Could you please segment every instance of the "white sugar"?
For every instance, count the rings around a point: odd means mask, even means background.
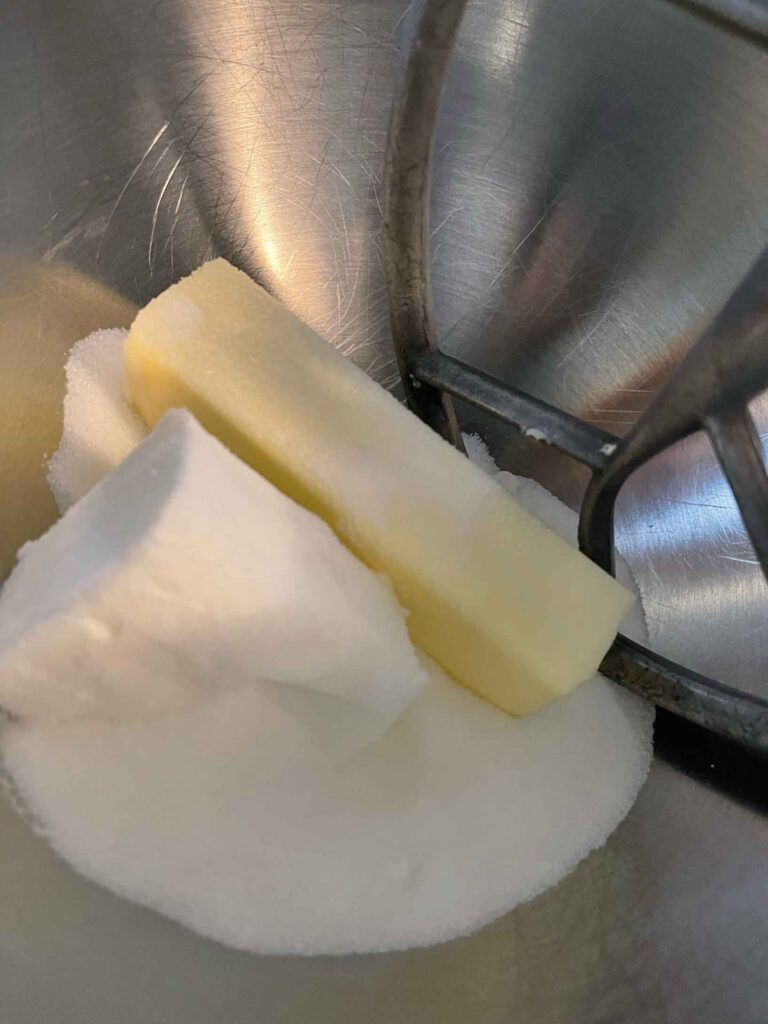
[[[472,930],[557,882],[589,851],[602,843],[627,812],[644,780],[651,756],[652,709],[601,677],[588,681],[567,698],[523,719],[509,718],[430,667],[431,681],[380,741],[351,756],[333,759],[275,685],[244,688],[172,716],[111,727],[91,722],[5,727],[3,758],[28,814],[60,854],[83,875],[231,946],[268,953],[339,953],[394,949],[437,942]],[[568,537],[575,536],[575,515],[533,483],[500,473],[499,481],[532,511]],[[644,639],[642,616],[637,614],[627,630]]]
[[[506,716],[431,668],[432,681],[378,744],[342,762],[329,759],[271,687],[244,689],[173,718],[109,728],[88,723],[34,728],[8,727],[4,744],[5,764],[28,811],[55,848],[78,871],[123,896],[156,909],[209,937],[239,948],[268,953],[337,953],[395,949],[438,942],[474,929],[557,882],[589,851],[602,843],[628,811],[647,773],[651,752],[651,707],[600,677],[585,683],[567,698],[520,720]]]
[[[589,851],[602,843],[628,811],[645,776],[650,759],[651,711],[637,699],[600,678],[585,683],[567,698],[525,718],[510,719],[434,670],[433,681],[378,744],[342,764],[332,762],[306,740],[294,717],[267,690],[245,689],[176,718],[109,729],[88,724],[7,730],[4,762],[28,811],[57,851],[83,875],[233,947],[268,953],[337,953],[395,949],[438,942],[474,929],[557,882]]]
[[[496,465],[483,439],[478,434],[462,434],[468,458],[479,468],[491,476],[495,476],[498,470]]]
[[[0,706],[16,714],[37,719],[97,718],[112,721],[163,713],[238,687],[270,682],[329,695],[361,707],[356,728],[348,715],[343,743],[357,747],[382,732],[427,683],[406,630],[405,616],[388,583],[357,560],[320,518],[299,506],[211,437],[186,410],[171,410],[138,448],[68,511],[41,539],[27,545],[0,598]]]
[[[49,463],[49,483],[60,510],[64,511],[125,457],[145,436],[146,428],[124,399],[122,393],[122,374],[124,345],[129,331],[121,329],[97,331],[77,343],[72,349],[66,367],[66,395],[64,404],[63,431],[59,447]]]

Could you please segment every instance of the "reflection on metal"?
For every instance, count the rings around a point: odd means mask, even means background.
[[[463,441],[451,399],[445,392],[413,377],[408,371],[409,358],[436,349],[430,282],[430,262],[428,248],[428,215],[430,168],[433,134],[445,72],[465,6],[465,0],[443,0],[427,6],[420,22],[408,62],[402,89],[393,106],[386,152],[384,226],[384,256],[389,289],[390,320],[394,339],[407,340],[408,351],[396,344],[396,354],[409,407],[444,438],[463,451]]]
[[[614,510],[619,491],[632,474],[655,455],[700,429],[708,431],[765,574],[768,578],[768,483],[759,442],[747,404],[768,386],[768,248],[626,437],[616,438],[438,352],[432,327],[427,245],[429,159],[441,85],[466,0],[427,0],[409,59],[402,94],[394,104],[387,156],[387,270],[394,344],[411,408],[449,440],[457,441],[458,429],[447,417],[435,418],[439,395],[451,394],[515,427],[532,440],[548,443],[591,468],[592,479],[582,503],[579,537],[583,552],[611,573],[614,561]],[[719,683],[619,636],[601,667],[604,674],[660,706],[764,754],[768,754],[768,700]],[[419,383],[428,399],[419,398]]]
[[[768,7],[763,0],[669,0],[676,4],[712,18],[730,30],[761,39],[768,39]]]
[[[768,576],[768,483],[760,454],[753,440],[753,427],[747,404],[768,386],[768,253],[767,249],[706,331],[691,349],[651,404],[622,442],[602,473],[595,475],[583,501],[580,536],[582,550],[610,572],[613,560],[613,513],[618,492],[630,475],[659,452],[696,431],[704,428],[714,439],[716,452],[733,490],[757,553]]]
[[[760,47],[662,0],[485,0],[468,4],[445,81],[432,159],[430,252],[436,333],[444,353],[613,435],[626,434],[765,246],[768,225],[768,66]],[[395,86],[413,38],[423,0],[169,0],[8,0],[0,33],[0,246],[14,257],[67,273],[68,267],[140,305],[214,254],[237,262],[385,387],[397,382],[383,267],[384,146]],[[622,826],[560,885],[476,935],[424,951],[340,959],[255,957],[214,945],[83,882],[57,862],[0,799],[0,990],[6,1019],[122,1022],[126,1015],[193,1024],[247,1024],[303,1022],[489,1024],[514,1017],[529,1024],[723,1024],[765,1024],[768,866],[764,787],[751,758],[678,717],[659,715],[655,761],[639,800]],[[735,681],[754,694],[768,697],[768,588],[706,434],[702,432],[665,451],[630,477],[617,504],[616,541],[639,583],[654,649],[709,676]],[[30,382],[43,365],[61,379],[71,292],[41,282],[42,317],[32,318],[34,345],[15,341],[29,303],[0,259],[0,370],[26,352]],[[502,468],[533,477],[576,508],[590,472],[577,461],[456,399],[464,431],[482,433]],[[46,384],[18,414],[19,438],[36,438],[42,407],[53,409],[60,393]],[[750,406],[761,435],[768,431],[767,395]],[[80,330],[115,322],[94,304]],[[735,785],[735,755],[750,767]],[[0,485],[0,525],[8,508]],[[0,430],[0,462],[9,440]]]

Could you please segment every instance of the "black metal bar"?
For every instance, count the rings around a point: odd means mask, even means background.
[[[601,671],[610,678],[642,697],[686,719],[736,741],[763,755],[768,755],[768,700],[739,691],[678,665],[623,636],[619,635],[603,661]]]
[[[583,553],[606,571],[614,575],[615,565],[615,541],[614,518],[615,504],[621,487],[625,481],[626,477],[612,476],[609,480],[596,474],[592,478],[582,501],[579,524],[579,546]]]
[[[428,207],[432,142],[444,75],[467,0],[427,0],[408,62],[404,79],[391,115],[386,153],[385,176],[384,257],[390,304],[390,319],[396,354],[410,409],[463,452],[464,446],[451,399],[439,390],[425,384],[414,388],[406,363],[406,352],[423,353],[436,348],[432,309],[428,244]]]
[[[724,473],[738,504],[744,523],[764,574],[768,580],[768,478],[766,474],[761,445],[748,409],[744,408],[724,412],[709,418],[705,425]]]
[[[768,39],[768,5],[762,0],[667,0],[667,1],[688,11],[692,14],[712,21],[719,27],[725,28],[758,43]]]
[[[433,351],[413,359],[409,366],[410,374],[417,380],[443,390],[513,426],[524,435],[551,445],[594,469],[604,469],[617,446],[618,438],[540,400],[509,386],[438,351]]]

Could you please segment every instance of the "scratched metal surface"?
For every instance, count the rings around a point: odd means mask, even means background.
[[[225,254],[254,274],[385,385],[393,381],[380,250],[382,155],[393,83],[418,7],[391,0],[14,0],[0,7],[0,352],[4,380],[0,470],[23,438],[37,450],[26,461],[29,489],[7,486],[1,514],[24,519],[21,494],[40,494],[42,456],[54,435],[65,348],[94,317],[111,324],[213,252]],[[437,141],[432,236],[437,317],[445,349],[618,432],[631,424],[707,317],[719,305],[768,239],[768,64],[757,49],[656,0],[481,0],[471,5],[451,72]],[[77,878],[3,805],[0,811],[0,1008],[13,1024],[112,1022],[395,1022],[664,1024],[763,1024],[768,1017],[768,827],[764,768],[662,719],[659,756],[635,809],[611,840],[556,889],[476,935],[429,950],[385,956],[311,960],[249,957],[210,943]],[[653,640],[661,649],[710,673],[766,694],[768,596],[709,448],[696,437],[652,465],[629,487],[621,509],[620,540],[644,591]],[[511,439],[469,418],[489,435],[499,459],[577,502],[583,479],[552,452]],[[27,389],[23,409],[9,412],[17,381]],[[51,511],[44,503],[30,519],[36,530]],[[54,425],[30,434],[39,417]]]

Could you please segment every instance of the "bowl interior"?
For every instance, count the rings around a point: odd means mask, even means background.
[[[43,0],[6,5],[0,36],[0,328],[0,487],[3,493],[0,575],[8,570],[19,542],[42,531],[56,514],[45,488],[43,461],[57,443],[66,351],[94,327],[127,324],[137,306],[210,255],[223,254],[251,272],[382,384],[395,384],[381,256],[381,172],[389,106],[419,5],[383,0],[255,0],[238,6],[214,0],[107,0],[74,6]],[[768,238],[768,73],[761,49],[660,0],[516,0],[470,5],[450,72],[435,147],[431,237],[435,310],[444,349],[619,434],[632,425],[696,335],[748,268]],[[253,1021],[336,1021],[464,1021],[589,1022],[763,1022],[768,997],[765,845],[768,827],[738,753],[663,719],[661,753],[628,821],[560,886],[474,936],[428,950],[386,956],[308,959],[248,957],[204,941],[73,876],[4,804],[0,806],[0,986],[13,1021]],[[656,648],[723,680],[768,696],[768,592],[708,443],[696,436],[654,461],[630,482],[620,504],[618,542],[637,575]],[[502,465],[537,478],[575,506],[585,481],[571,462],[463,411],[465,426],[484,434]],[[755,414],[767,431],[768,404],[757,400]]]

